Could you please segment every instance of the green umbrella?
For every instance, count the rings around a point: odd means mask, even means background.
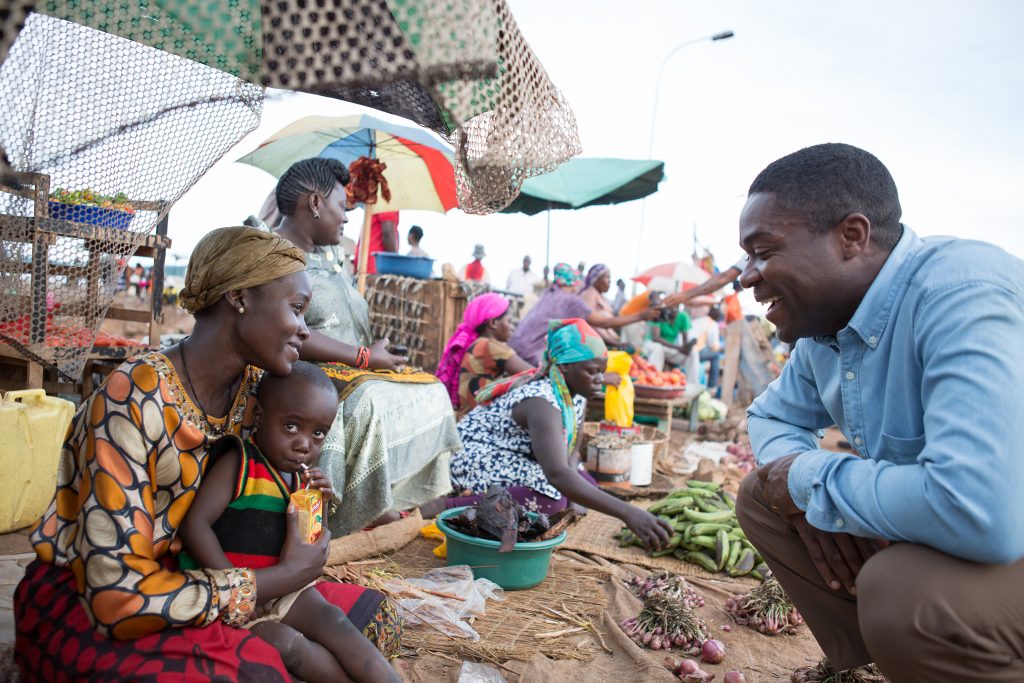
[[[645,197],[657,191],[659,183],[664,179],[664,162],[655,160],[632,160],[608,158],[584,158],[576,157],[568,160],[552,172],[527,179],[518,197],[501,212],[534,215],[543,211],[548,211],[548,253],[550,249],[550,209],[578,209],[590,206],[622,203]]]

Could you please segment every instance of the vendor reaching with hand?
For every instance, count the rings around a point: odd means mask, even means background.
[[[427,517],[442,509],[477,503],[479,496],[494,484],[508,487],[512,497],[528,508],[549,514],[566,508],[570,501],[621,519],[649,547],[660,548],[668,543],[673,530],[665,521],[599,490],[592,479],[578,467],[578,436],[581,431],[587,398],[600,388],[607,361],[607,347],[594,330],[583,319],[551,320],[547,337],[547,350],[542,367],[489,385],[475,396],[479,405],[462,419],[458,426],[464,448],[452,457],[451,480],[456,490],[468,490],[473,494],[434,502],[421,509]]]
[[[846,144],[825,144],[806,148],[771,163],[754,181],[740,219],[740,243],[750,257],[740,279],[768,309],[780,340],[796,345],[782,374],[748,410],[750,437],[760,468],[743,481],[737,503],[739,522],[792,599],[836,671],[875,662],[891,683],[951,681],[1024,681],[1024,510],[1019,497],[1024,484],[1024,465],[1017,430],[1024,421],[1024,403],[1002,388],[1024,387],[1024,263],[991,244],[943,237],[921,238],[900,223],[901,209],[895,183],[885,166],[871,154]],[[822,450],[819,431],[835,423],[859,454]],[[818,680],[813,672],[801,671],[792,680]]]

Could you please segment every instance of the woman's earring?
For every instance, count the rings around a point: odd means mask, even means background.
[[[313,214],[313,218],[315,219],[319,219],[320,217],[320,215],[318,211],[314,209]]]
[[[245,307],[243,306],[241,307],[239,307],[238,312],[240,315],[245,313]]]

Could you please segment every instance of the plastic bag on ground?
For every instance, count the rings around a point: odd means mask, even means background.
[[[456,565],[429,570],[420,578],[387,581],[384,586],[392,595],[397,596],[397,603],[402,615],[408,624],[424,623],[452,637],[479,640],[479,634],[463,619],[484,616],[486,599],[504,600],[504,590],[488,579],[474,579],[469,565]]]
[[[458,683],[506,683],[506,680],[497,668],[487,664],[466,661],[468,662],[463,662],[460,672]]]

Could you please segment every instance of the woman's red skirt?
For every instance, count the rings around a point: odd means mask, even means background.
[[[218,622],[207,627],[174,628],[134,640],[114,640],[101,635],[93,628],[81,603],[73,575],[69,570],[36,560],[30,564],[14,595],[16,630],[15,657],[24,682],[47,681],[141,681],[154,683],[190,681],[240,681],[248,683],[289,683],[293,680],[286,670],[276,649],[247,630],[230,627]],[[397,657],[400,645],[401,625],[393,604],[377,591],[350,584],[320,583],[315,587],[329,601],[345,611],[350,621],[368,637],[389,658]]]

